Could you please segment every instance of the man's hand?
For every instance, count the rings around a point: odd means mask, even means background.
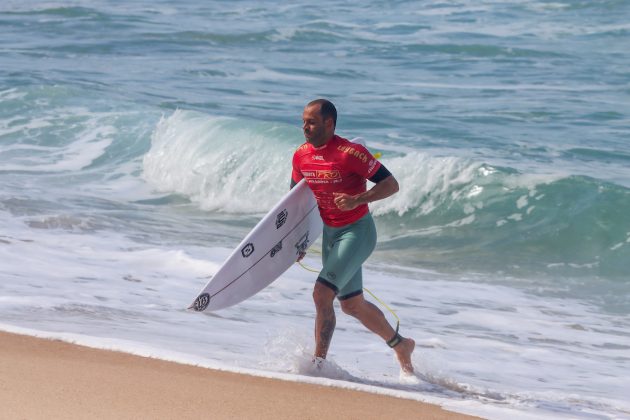
[[[333,193],[334,202],[339,210],[346,211],[352,210],[360,205],[369,203],[386,198],[397,192],[399,189],[398,181],[390,174],[388,177],[380,181],[369,190],[365,192],[354,195],[350,195],[337,192]]]
[[[352,196],[344,193],[333,193],[335,205],[341,210],[346,211],[352,210],[357,207],[361,203],[357,200],[356,196]]]

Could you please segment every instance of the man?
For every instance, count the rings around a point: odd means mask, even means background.
[[[337,113],[333,103],[324,99],[317,99],[306,106],[303,113],[303,130],[306,142],[294,152],[291,188],[304,177],[315,195],[324,224],[323,239],[323,268],[314,286],[313,297],[316,308],[314,362],[320,364],[326,357],[335,327],[336,321],[333,303],[336,296],[339,300],[343,312],[357,318],[363,325],[386,341],[394,350],[403,372],[413,373],[411,358],[415,343],[412,339],[403,337],[390,326],[381,310],[364,299],[361,266],[373,251],[376,243],[376,231],[367,203],[387,198],[398,191],[398,184],[393,175],[362,146],[335,135]],[[375,183],[369,191],[366,187],[366,178]]]

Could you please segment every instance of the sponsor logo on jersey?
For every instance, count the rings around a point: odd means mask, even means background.
[[[337,149],[342,152],[350,155],[355,157],[359,159],[364,163],[367,163],[370,157],[369,154],[364,153],[350,146],[339,145]]]
[[[303,171],[302,173],[305,178],[314,179],[341,179],[341,170],[317,170],[315,171]]]
[[[320,179],[337,179],[341,178],[341,172],[338,170],[320,170],[316,171],[316,177]]]
[[[312,160],[317,160],[324,161],[324,157],[320,155],[312,155]]]

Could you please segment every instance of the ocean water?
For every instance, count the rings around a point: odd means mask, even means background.
[[[453,410],[498,419],[630,419],[630,3],[626,1],[454,0],[423,2],[395,1],[292,3],[241,1],[5,1],[0,6],[0,322],[1,329],[227,370],[370,391],[437,403]],[[366,286],[397,312],[403,334],[415,338],[418,381],[401,378],[390,350],[354,320],[340,314],[327,366],[317,375],[310,368],[314,309],[310,298],[315,275],[297,265],[264,291],[240,305],[215,313],[192,313],[185,309],[241,239],[288,188],[292,151],[304,141],[300,130],[303,105],[316,97],[329,97],[339,108],[338,133],[348,138],[361,136],[399,180],[401,192],[372,206],[379,233],[378,248],[363,269]],[[315,252],[306,257],[308,267],[320,266]]]

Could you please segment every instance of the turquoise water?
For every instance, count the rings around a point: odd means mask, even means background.
[[[361,5],[336,1],[282,5],[270,2],[135,1],[9,2],[0,5],[0,242],[1,252],[0,319],[17,327],[125,339],[128,319],[138,320],[130,336],[160,348],[193,353],[194,333],[182,327],[157,340],[145,322],[193,324],[209,321],[202,316],[181,313],[229,251],[288,188],[291,153],[303,140],[300,129],[303,104],[319,96],[331,99],[339,109],[338,133],[348,138],[362,137],[400,181],[401,193],[373,206],[380,240],[369,267],[383,296],[398,307],[409,328],[422,342],[425,377],[475,403],[498,391],[521,415],[581,416],[593,409],[602,418],[629,415],[619,382],[628,375],[630,288],[630,2],[520,1],[365,2]],[[242,331],[241,365],[259,368],[258,345],[246,339],[257,326],[247,313],[257,307],[268,325],[298,325],[311,317],[309,274],[288,274],[293,284],[271,286],[279,302],[295,300],[295,314],[259,297],[228,313],[240,321],[235,328],[227,316],[204,341],[217,361],[231,367],[234,363],[227,342],[230,331]],[[500,342],[518,354],[547,350],[569,355],[566,369],[557,367],[562,361],[548,355],[536,360],[507,360],[505,368],[522,372],[522,381],[496,373],[491,359],[472,370],[456,360],[475,361],[482,351],[501,359]],[[482,344],[469,344],[468,354],[449,353],[448,338],[453,331]],[[359,381],[370,383],[377,374],[363,372],[339,352],[336,360]],[[528,374],[542,365],[559,376],[552,387]],[[541,324],[531,329],[501,322],[514,316]],[[545,336],[567,336],[558,342],[541,342],[535,333],[542,328]],[[265,360],[265,369],[282,372],[290,368]],[[577,374],[574,366],[595,359],[597,364]],[[351,340],[364,340],[362,332],[347,328]],[[387,372],[389,366],[365,354],[372,364]],[[578,375],[594,385],[576,388]],[[448,320],[467,312],[479,308],[457,322]],[[566,403],[576,391],[580,403]],[[426,308],[427,292],[436,307]],[[140,301],[121,298],[132,292]],[[557,309],[564,315],[547,319]]]

